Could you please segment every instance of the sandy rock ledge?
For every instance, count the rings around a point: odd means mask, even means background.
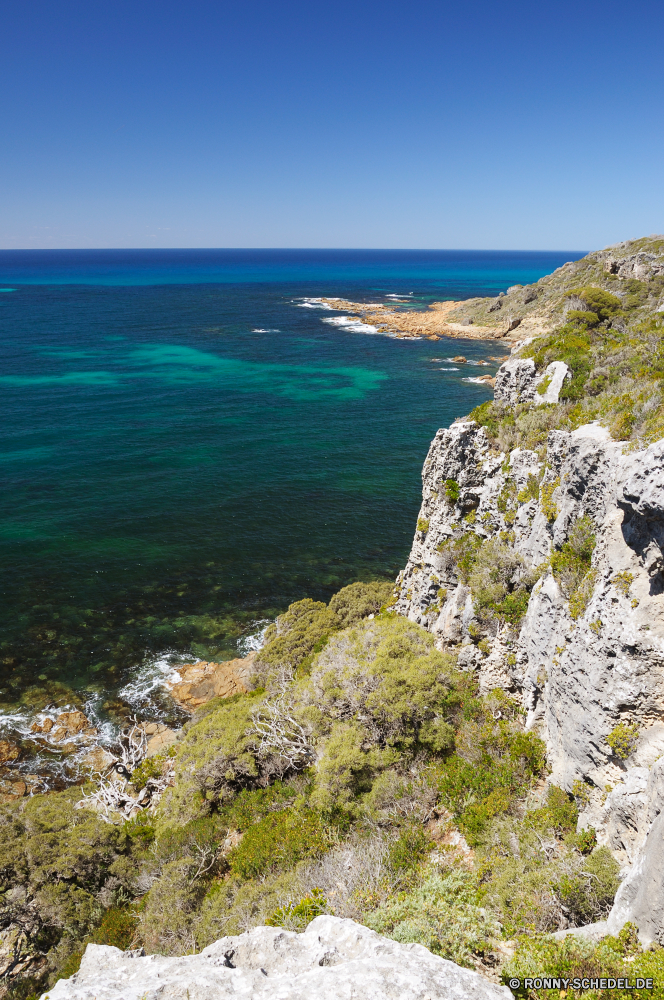
[[[259,927],[239,936],[222,938],[197,955],[173,958],[123,951],[109,946],[88,945],[78,974],[59,982],[46,995],[53,1000],[167,1000],[216,1000],[223,997],[266,998],[273,1000],[428,1000],[508,1000],[512,995],[508,989],[486,981],[479,974],[434,955],[421,945],[396,943],[351,920],[322,915],[311,922],[303,935],[270,927]]]

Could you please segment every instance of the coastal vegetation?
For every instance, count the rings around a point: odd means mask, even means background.
[[[522,709],[500,690],[481,696],[473,674],[458,670],[455,655],[438,651],[429,632],[390,611],[391,585],[379,582],[347,586],[328,603],[300,601],[279,617],[257,662],[257,687],[248,694],[210,701],[187,723],[167,762],[175,769],[173,783],[152,811],[140,813],[131,821],[110,823],[80,802],[84,787],[4,805],[0,812],[0,865],[4,922],[30,929],[23,942],[42,957],[34,976],[17,980],[11,995],[26,996],[76,968],[87,940],[174,954],[197,951],[215,939],[263,923],[301,930],[312,916],[324,912],[353,917],[400,941],[420,941],[442,956],[489,972],[499,966],[503,940],[556,929],[564,912],[567,921],[582,923],[604,916],[617,886],[617,865],[608,851],[575,834],[577,807],[573,797],[552,786],[545,790],[546,746],[533,731],[524,731]],[[481,579],[491,608],[504,606],[504,582],[486,577],[488,562],[468,564],[469,579]],[[144,767],[131,780],[144,782]],[[152,769],[168,758],[151,758]]]

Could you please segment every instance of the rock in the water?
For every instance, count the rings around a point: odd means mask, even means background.
[[[227,697],[248,691],[253,669],[252,664],[256,654],[252,652],[244,659],[235,659],[219,663],[202,661],[178,667],[179,681],[168,685],[172,698],[185,710],[191,712],[215,697]]]
[[[259,927],[239,936],[222,938],[197,955],[174,958],[126,953],[112,947],[90,944],[87,948],[78,974],[60,981],[47,994],[53,1000],[134,1000],[159,996],[160,1000],[216,1000],[226,997],[283,1000],[433,1000],[510,1000],[510,990],[486,981],[480,975],[432,954],[421,945],[396,943],[351,920],[322,915],[311,922],[303,935],[271,927]]]
[[[91,738],[97,735],[97,730],[81,711],[68,711],[60,714],[57,718],[54,726],[41,731],[48,732],[51,742],[60,743],[73,738]]]
[[[0,740],[0,764],[5,764],[17,760],[20,755],[20,748],[15,744],[6,740]]]

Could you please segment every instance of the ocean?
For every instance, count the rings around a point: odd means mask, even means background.
[[[247,250],[0,251],[0,383],[4,415],[0,432],[1,496],[0,722],[8,734],[48,705],[84,704],[101,724],[131,707],[146,716],[167,718],[172,711],[158,692],[171,655],[225,660],[258,645],[262,628],[291,602],[306,596],[322,601],[353,579],[393,578],[406,561],[420,500],[420,470],[434,432],[490,397],[491,389],[464,380],[498,368],[456,365],[449,359],[460,353],[476,363],[505,353],[497,342],[400,340],[325,321],[335,316],[305,300],[325,295],[377,302],[401,294],[416,308],[435,300],[496,294],[514,283],[528,284],[582,253],[520,252]]]

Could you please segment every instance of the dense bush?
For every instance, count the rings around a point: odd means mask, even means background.
[[[238,846],[231,851],[227,859],[232,873],[243,879],[263,876],[271,871],[291,868],[303,858],[322,854],[330,844],[330,836],[319,814],[311,810],[299,810],[289,809],[269,814],[247,830]]]
[[[357,582],[343,588],[329,601],[329,609],[336,614],[343,629],[372,614],[378,613],[383,605],[388,604],[393,597],[394,585],[390,582],[375,581],[367,583]]]
[[[291,604],[287,612],[277,618],[276,623],[267,629],[265,637],[265,644],[256,658],[256,667],[262,680],[266,680],[276,672],[285,671],[290,675],[310,657],[317,645],[322,644],[329,634],[339,630],[341,623],[340,618],[326,604],[307,599]]]
[[[477,889],[473,875],[462,867],[441,873],[431,871],[415,889],[400,894],[367,916],[366,923],[373,929],[403,943],[417,942],[423,944],[434,953],[464,966],[474,967],[476,956],[492,949],[501,931],[500,924],[493,915],[477,904]]]

